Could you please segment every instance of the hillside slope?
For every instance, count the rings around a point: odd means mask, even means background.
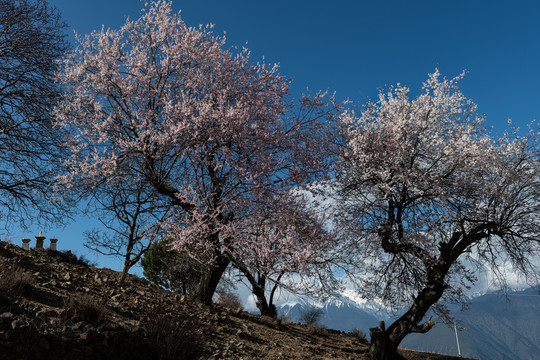
[[[71,254],[48,250],[25,250],[12,244],[0,241],[0,359],[210,359],[362,359],[368,345],[351,334],[283,322],[247,313],[239,309],[230,309],[218,306],[207,307],[187,299],[180,295],[163,290],[135,276],[129,276],[124,284],[119,284],[120,273],[88,265]],[[448,357],[418,352],[403,352],[406,359],[452,359]]]

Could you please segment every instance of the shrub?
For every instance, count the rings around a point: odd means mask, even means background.
[[[224,291],[218,291],[218,299],[217,303],[222,306],[232,309],[242,309],[242,304],[237,294],[233,293],[232,292],[223,290]]]
[[[162,311],[156,308],[145,317],[141,322],[141,326],[146,336],[158,350],[160,354],[160,359],[189,359],[195,357],[204,348],[205,336],[208,332],[198,318],[183,312],[172,314],[166,314]]]
[[[0,306],[9,305],[16,299],[23,296],[28,295],[28,294],[35,282],[31,274],[19,268],[14,267],[12,268],[2,267],[0,270]]]
[[[58,251],[47,249],[46,248],[45,252],[48,256],[57,259],[62,262],[67,262],[65,263],[80,265],[87,266],[96,265],[92,263],[82,255],[78,256],[77,254],[73,253],[69,250],[62,251]]]
[[[82,321],[94,325],[100,325],[106,320],[106,305],[104,301],[100,301],[87,294],[78,294],[69,298],[65,303],[65,316],[75,321]]]
[[[304,323],[304,324],[313,326],[318,324],[320,321],[324,313],[322,309],[315,306],[312,306],[308,308],[301,311],[300,316],[300,322]]]
[[[96,266],[96,263],[91,261],[87,258],[86,259],[85,255],[82,254],[78,256],[76,254],[77,260],[81,265],[83,264],[87,266]]]
[[[307,329],[309,333],[315,335],[319,336],[324,337],[328,336],[328,331],[324,326],[318,325],[307,325]]]
[[[280,312],[277,317],[278,321],[282,323],[291,323],[292,321],[291,317],[287,314],[286,313],[282,313]]]
[[[367,342],[367,334],[364,332],[356,328],[354,328],[351,332],[352,335],[358,340],[362,342]]]

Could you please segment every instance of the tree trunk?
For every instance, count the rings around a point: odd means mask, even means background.
[[[441,298],[444,290],[444,286],[439,284],[425,287],[414,300],[413,304],[407,312],[392,324],[389,328],[385,330],[384,322],[380,322],[379,328],[370,328],[371,343],[369,350],[369,357],[373,360],[400,360],[405,358],[397,354],[398,346],[408,333],[427,333],[433,326],[435,322],[429,321],[421,325],[418,325],[422,320],[429,309],[434,304]]]
[[[256,307],[260,310],[261,315],[268,316],[273,318],[277,318],[277,310],[273,302],[273,293],[275,290],[275,286],[272,292],[268,302],[265,295],[266,283],[267,277],[263,274],[257,273],[257,275],[252,274],[249,270],[242,262],[236,261],[233,265],[241,272],[242,272],[252,287],[252,293],[257,299]]]
[[[448,286],[445,283],[445,279],[451,266],[464,251],[472,244],[490,235],[481,227],[464,235],[462,232],[453,232],[452,237],[448,243],[440,243],[440,254],[437,260],[438,265],[433,266],[425,262],[427,279],[423,289],[419,292],[417,297],[413,297],[413,304],[406,313],[397,320],[385,331],[383,322],[379,328],[370,329],[372,337],[369,353],[370,359],[379,360],[404,359],[397,352],[398,346],[408,333],[426,333],[436,324],[430,320],[421,325],[420,323],[430,308],[440,300],[444,292]],[[411,254],[417,256],[416,252],[412,251]],[[389,242],[384,245],[393,246]],[[387,252],[393,252],[392,248]],[[399,249],[395,253],[400,253]]]
[[[260,310],[261,315],[268,316],[273,318],[277,318],[277,311],[275,305],[268,302],[265,295],[266,281],[266,277],[263,275],[259,275],[259,280],[257,283],[254,278],[250,273],[247,277],[250,282],[252,286],[252,292],[257,299],[256,307]]]
[[[128,253],[125,258],[122,274],[120,281],[119,281],[121,284],[124,283],[130,268],[132,267],[133,263],[130,258],[130,254]]]
[[[120,284],[124,283],[125,280],[127,276],[129,269],[129,267],[125,264],[123,269],[121,278],[119,282],[120,282]]]
[[[397,345],[395,346],[391,343],[386,341],[386,337],[384,332],[382,332],[380,328],[370,328],[370,334],[372,337],[370,346],[368,354],[369,358],[373,360],[404,360],[406,359],[397,353]],[[374,340],[373,335],[377,336]],[[374,334],[372,330],[376,332]]]
[[[378,328],[369,328],[371,343],[368,354],[371,360],[386,360],[387,358],[386,338],[385,329],[385,325],[384,321],[380,321]]]
[[[257,301],[256,305],[259,310],[260,310],[261,314],[262,315],[274,318],[278,317],[277,316],[277,310],[274,304],[269,305],[266,299],[264,292],[264,290],[261,292],[254,289],[253,294],[257,297]]]
[[[219,255],[216,260],[215,264],[207,269],[202,273],[200,278],[199,283],[193,296],[205,304],[210,305],[212,304],[212,299],[217,287],[220,280],[223,274],[227,268],[230,262],[228,258],[222,255]]]

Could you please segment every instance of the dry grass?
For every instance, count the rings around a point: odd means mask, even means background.
[[[146,336],[156,347],[160,355],[160,359],[177,359],[181,360],[195,358],[199,353],[203,351],[205,344],[205,337],[208,331],[198,318],[189,314],[182,312],[174,314],[167,314],[157,309],[145,317],[141,322],[141,326]]]
[[[28,295],[35,283],[34,279],[30,273],[16,267],[8,268],[4,263],[0,269],[0,306],[9,305],[16,299]]]
[[[65,309],[64,316],[75,321],[83,321],[90,324],[95,325],[103,324],[106,318],[107,311],[106,308],[106,303],[86,294],[81,293],[69,298],[65,303]]]

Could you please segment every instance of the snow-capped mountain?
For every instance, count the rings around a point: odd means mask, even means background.
[[[376,327],[381,316],[385,317],[388,315],[381,309],[377,309],[374,303],[366,302],[360,304],[352,299],[344,295],[336,295],[324,302],[310,302],[304,299],[300,299],[296,302],[290,302],[280,306],[278,312],[293,321],[299,322],[302,313],[306,312],[314,306],[320,308],[323,312],[320,320],[320,324],[328,328],[344,331],[350,331],[354,329],[358,329],[368,334],[368,327]]]

